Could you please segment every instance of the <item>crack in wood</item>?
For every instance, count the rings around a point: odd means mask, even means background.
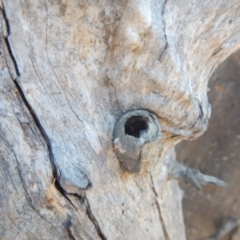
[[[92,222],[95,227],[96,230],[99,236],[102,240],[107,240],[107,239],[103,233],[95,216],[94,216],[90,207],[90,205],[86,197],[85,196],[85,201],[87,205],[86,212],[86,213],[88,217]]]
[[[16,59],[13,53],[9,39],[10,34],[11,36],[11,31],[10,26],[6,13],[5,7],[3,3],[2,4],[3,8],[1,9],[2,11],[3,18],[5,22],[6,25],[7,35],[4,39],[10,56],[14,66],[17,76],[19,77],[21,76],[20,73]]]
[[[71,240],[76,240],[75,236],[73,234],[71,229],[72,223],[72,219],[69,215],[68,218],[66,226],[67,231],[68,235]]]
[[[107,240],[106,236],[105,236],[100,227],[98,221],[94,215],[91,209],[91,207],[86,196],[81,195],[77,194],[70,194],[72,195],[79,199],[80,203],[85,206],[86,210],[86,215],[87,215],[89,219],[92,223],[93,224],[98,235],[102,240]]]
[[[23,188],[25,197],[27,202],[29,206],[42,220],[48,224],[59,234],[59,232],[57,228],[43,216],[42,215],[35,207],[32,202],[32,199],[31,199],[27,190],[27,188],[23,178],[22,173],[20,169],[20,164],[17,156],[15,152],[12,148],[8,141],[3,137],[2,138],[2,139],[8,148],[12,153],[15,159],[17,164],[16,168]],[[1,131],[0,130],[0,134],[2,137],[3,135]]]
[[[4,38],[9,54],[14,65],[17,76],[17,78],[16,79],[12,79],[20,95],[22,100],[32,117],[47,146],[49,155],[49,157],[53,171],[53,176],[56,180],[57,182],[59,175],[60,177],[60,171],[56,164],[53,153],[50,139],[47,134],[40,121],[35,112],[26,98],[24,93],[18,81],[19,80],[21,76],[16,59],[13,53],[13,51],[9,41],[9,36],[11,35],[11,31],[9,22],[6,13],[4,5],[3,6],[3,17],[7,27],[7,36]]]
[[[42,137],[46,144],[48,150],[49,158],[52,167],[52,171],[56,189],[68,200],[72,206],[74,206],[66,194],[64,189],[61,186],[58,180],[60,178],[61,174],[60,170],[59,169],[55,160],[50,139],[47,134],[39,119],[37,115],[26,98],[22,89],[18,81],[19,80],[21,76],[16,59],[13,53],[13,51],[11,45],[9,41],[9,36],[11,35],[11,31],[9,22],[7,17],[5,8],[3,3],[2,13],[7,29],[7,36],[5,37],[4,38],[7,49],[14,66],[16,73],[17,77],[16,79],[12,78],[12,79],[19,94],[24,104],[28,110]],[[40,215],[40,214],[35,208],[31,202],[19,168],[18,169],[19,174],[26,196],[26,198],[31,208],[44,220],[49,224],[55,228],[55,227]],[[17,159],[15,153],[14,154],[14,155],[17,161]],[[72,237],[73,240],[76,238]],[[68,232],[68,227],[67,230]]]
[[[166,23],[164,17],[165,9],[167,2],[167,0],[165,0],[165,2],[163,4],[163,8],[161,13],[162,17],[162,21],[164,33],[165,43],[164,47],[158,58],[158,62],[159,60],[161,63],[161,59],[166,50],[167,50],[168,46],[168,41],[166,31]]]
[[[154,195],[154,202],[156,207],[158,211],[159,218],[160,224],[162,228],[165,239],[166,240],[171,240],[168,234],[164,221],[162,215],[160,206],[158,200],[158,196],[157,192],[155,188],[154,182],[151,173],[150,175],[151,182],[152,184],[152,188]]]
[[[74,204],[71,201],[68,197],[66,192],[65,191],[61,186],[59,180],[58,182],[59,177],[60,179],[61,173],[55,161],[51,143],[50,139],[47,134],[39,119],[37,115],[26,98],[22,89],[18,81],[21,76],[16,59],[14,55],[8,38],[9,38],[11,32],[10,29],[10,25],[6,15],[6,12],[3,5],[3,17],[7,27],[7,36],[4,38],[9,54],[14,65],[15,70],[17,75],[17,79],[12,79],[19,93],[22,100],[32,117],[47,146],[49,157],[51,163],[55,185],[56,189],[69,201],[71,205],[75,208]],[[97,220],[93,214],[88,201],[86,197],[85,198],[84,196],[83,201],[86,207],[86,213],[88,217],[93,224],[95,228],[97,233],[102,240],[108,240],[102,232],[101,229]],[[70,219],[70,226],[68,223],[66,228],[69,236],[71,239],[75,240],[75,238],[72,233],[70,228],[72,224]],[[29,202],[31,208],[36,212],[33,207]],[[27,196],[26,195],[28,202],[30,201],[29,200]],[[23,180],[21,177],[21,181],[23,182]],[[25,188],[25,192],[27,191]]]

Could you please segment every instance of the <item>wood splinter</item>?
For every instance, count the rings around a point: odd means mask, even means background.
[[[175,160],[174,160],[170,162],[168,168],[169,175],[168,175],[170,179],[173,178],[178,180],[182,180],[186,182],[191,184],[194,187],[199,190],[201,190],[201,185],[206,184],[214,184],[219,186],[226,187],[228,186],[227,183],[215,177],[203,174],[197,169],[192,169],[187,167],[180,164]]]

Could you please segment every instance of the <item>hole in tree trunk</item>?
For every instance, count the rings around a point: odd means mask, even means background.
[[[139,138],[142,134],[148,130],[148,119],[147,117],[139,116],[132,116],[126,121],[125,126],[125,133],[128,135],[135,137],[135,138]]]

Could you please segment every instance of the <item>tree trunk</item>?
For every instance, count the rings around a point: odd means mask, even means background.
[[[182,193],[175,179],[183,179],[199,189],[201,183],[212,183],[226,185],[223,181],[202,174],[198,171],[187,168],[177,163],[173,147],[183,139],[193,139],[201,135],[206,129],[211,110],[207,97],[207,86],[209,77],[220,62],[240,47],[240,4],[239,0],[175,1],[106,1],[56,0],[34,1],[6,0],[1,3],[1,36],[0,47],[1,51],[0,100],[0,158],[1,162],[0,177],[1,190],[0,195],[1,212],[0,229],[1,239],[147,239],[186,240],[181,205]]]

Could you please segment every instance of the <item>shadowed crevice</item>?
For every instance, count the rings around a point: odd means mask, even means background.
[[[7,16],[5,8],[3,2],[2,4],[3,8],[1,9],[2,11],[3,20],[5,21],[7,32],[7,36],[4,37],[5,45],[6,43],[6,48],[14,66],[15,71],[17,77],[15,78],[11,75],[13,81],[22,101],[27,109],[40,133],[42,137],[46,144],[48,151],[49,159],[52,167],[53,181],[55,184],[56,189],[68,200],[73,207],[72,203],[66,194],[64,189],[61,186],[58,180],[60,177],[61,173],[55,161],[55,160],[50,139],[47,134],[39,119],[37,115],[26,98],[24,93],[19,83],[19,80],[21,76],[19,68],[10,43],[9,38],[11,34],[11,30],[9,22]],[[21,172],[18,167],[18,169],[19,175],[25,192],[26,198],[31,208],[44,220],[53,227],[55,227],[45,219],[43,218],[39,212],[33,205],[29,199],[28,193],[22,177]],[[14,153],[16,159],[17,161],[17,157]],[[72,240],[75,237],[71,237]],[[67,230],[68,232],[68,227]]]
[[[159,61],[161,61],[161,59],[168,47],[168,41],[166,31],[166,23],[164,17],[165,9],[167,2],[167,0],[165,0],[163,4],[161,15],[162,15],[162,21],[164,33],[165,44],[163,49],[158,58]]]
[[[107,240],[107,239],[100,227],[98,221],[94,215],[91,209],[91,207],[88,201],[87,197],[82,195],[82,196],[78,194],[71,194],[71,195],[76,197],[85,208],[86,214],[87,215],[89,219],[92,223],[93,224],[98,235],[102,240]]]

